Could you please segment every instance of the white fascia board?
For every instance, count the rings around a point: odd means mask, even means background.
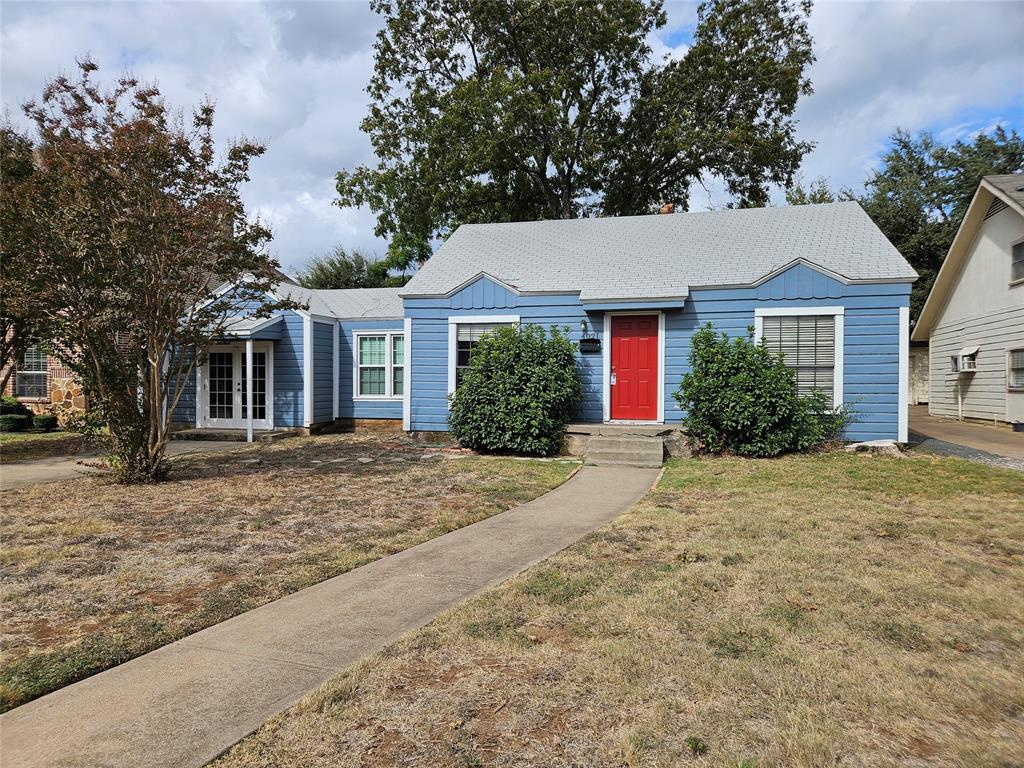
[[[909,335],[910,313],[909,307],[899,307],[899,346],[898,369],[898,430],[897,443],[908,443],[909,391]]]
[[[411,404],[412,382],[412,318],[404,318],[404,327],[403,355],[404,373],[403,408],[403,429],[407,431],[411,430]]]
[[[312,426],[313,415],[313,318],[307,314],[303,319],[303,373],[304,385],[303,416],[304,426],[308,427]]]

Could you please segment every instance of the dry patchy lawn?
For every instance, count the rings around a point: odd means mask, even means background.
[[[344,435],[289,440],[230,453],[178,457],[170,483],[128,488],[92,477],[4,492],[0,501],[2,657],[0,683],[5,709],[271,600],[503,510],[541,494],[563,481],[573,469],[572,464],[476,457],[445,450],[434,451],[400,442]]]
[[[81,435],[60,431],[51,433],[31,432],[0,433],[0,463],[8,463],[57,456],[71,456],[91,446]]]
[[[659,486],[630,513],[505,585],[488,591],[343,674],[227,753],[216,768],[347,766],[773,766],[1021,766],[1024,758],[1024,475],[950,459],[896,459],[866,455],[834,454],[767,460],[671,461]]]

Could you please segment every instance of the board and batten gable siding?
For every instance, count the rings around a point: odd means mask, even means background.
[[[401,397],[394,399],[355,399],[354,394],[355,382],[354,378],[355,356],[354,335],[358,333],[381,332],[401,332],[403,328],[403,319],[383,320],[342,320],[339,338],[339,417],[344,418],[371,419],[401,419],[403,406]]]
[[[930,359],[930,384],[929,413],[940,416],[1003,421],[1024,420],[1024,392],[1007,391],[1007,354],[1010,349],[1024,349],[1024,284],[1010,285],[1011,244],[1024,236],[1024,217],[1008,207],[984,220],[969,248],[963,267],[929,335]],[[966,347],[979,346],[976,373],[960,375],[953,371],[950,358]]]
[[[280,339],[274,342],[274,365],[273,408],[275,428],[284,427],[302,427],[304,422],[304,380],[303,376],[304,354],[303,350],[304,318],[295,312],[284,312]]]
[[[334,323],[313,321],[313,331],[312,335],[313,345],[313,423],[318,424],[333,422],[334,398]]]
[[[845,315],[843,398],[857,417],[846,433],[850,440],[898,439],[900,307],[909,307],[910,284],[900,283],[846,285],[800,263],[759,286],[733,289],[694,289],[682,310],[665,310],[665,423],[678,423],[684,415],[674,397],[689,366],[690,341],[694,332],[707,322],[731,336],[745,335],[754,322],[755,307],[781,307],[843,306]],[[406,316],[412,320],[412,367],[411,430],[443,430],[447,429],[448,345],[448,317],[483,315],[518,315],[521,324],[568,326],[571,340],[580,341],[580,321],[585,319],[605,349],[603,312],[587,312],[575,294],[517,296],[484,277],[448,298],[406,298]],[[599,423],[603,417],[603,353],[578,354],[583,396],[576,419]]]

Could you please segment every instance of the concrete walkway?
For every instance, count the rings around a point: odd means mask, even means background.
[[[992,425],[958,421],[929,415],[926,406],[911,406],[909,417],[910,444],[931,453],[958,457],[1002,467],[1024,470],[1024,433],[1016,433],[1009,429]]]
[[[93,462],[102,454],[95,452],[84,452],[71,456],[58,456],[0,464],[0,489],[9,490],[27,485],[52,482],[76,478],[86,474],[102,472],[104,470],[82,464],[83,461]],[[236,450],[247,445],[247,443],[223,441],[183,441],[175,440],[168,443],[166,455],[172,457],[188,453],[215,451]]]
[[[584,467],[565,484],[536,500],[301,591],[200,632],[144,656],[63,689],[0,716],[0,753],[4,767],[34,768],[38,766],[129,766],[136,768],[201,766],[337,673],[479,591],[503,581],[560,550],[625,511],[652,486],[660,470],[623,467]]]

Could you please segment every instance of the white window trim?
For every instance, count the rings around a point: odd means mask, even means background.
[[[495,324],[502,323],[518,325],[520,321],[520,315],[455,315],[448,317],[448,386],[447,391],[450,396],[455,392],[457,361],[457,326],[472,324]]]
[[[374,331],[368,330],[361,330],[353,332],[353,400],[360,401],[404,401],[404,392],[408,391],[407,374],[408,370],[407,343],[403,337],[403,364],[399,367],[403,368],[403,394],[393,395],[393,336],[404,336],[404,330],[391,329]],[[385,371],[385,395],[361,395],[359,388],[359,338],[364,337],[379,337],[384,335],[386,352],[384,365]],[[379,366],[363,366],[367,367],[381,367]]]
[[[1012,368],[1011,364],[1012,360],[1012,354],[1015,352],[1024,352],[1024,347],[1019,348],[1013,348],[1007,349],[1006,356],[1006,390],[1009,392],[1024,392],[1024,385],[1012,385]]]
[[[763,317],[832,315],[834,319],[834,345],[833,408],[844,404],[843,380],[844,376],[844,336],[845,308],[841,306],[812,306],[800,305],[788,307],[769,307],[755,308],[755,340],[760,344],[763,338]],[[901,351],[901,371],[903,365],[909,363],[909,352],[904,363],[902,355],[903,336],[901,331],[900,339]],[[908,379],[904,374],[900,380]]]
[[[1024,237],[1023,237],[1011,242],[1009,247],[1010,249],[1010,261],[1011,273],[1009,283],[1010,288],[1020,285],[1024,285],[1024,277],[1013,279],[1012,271],[1013,267],[1013,248],[1020,244],[1024,244]]]
[[[602,356],[603,370],[603,423],[630,424],[663,424],[665,420],[665,346],[666,342],[665,323],[665,314],[661,311],[621,311],[621,312],[604,312]],[[611,405],[610,377],[611,371],[611,319],[615,316],[644,316],[657,315],[659,319],[658,330],[658,401],[656,421],[637,421],[613,420],[610,413]]]

